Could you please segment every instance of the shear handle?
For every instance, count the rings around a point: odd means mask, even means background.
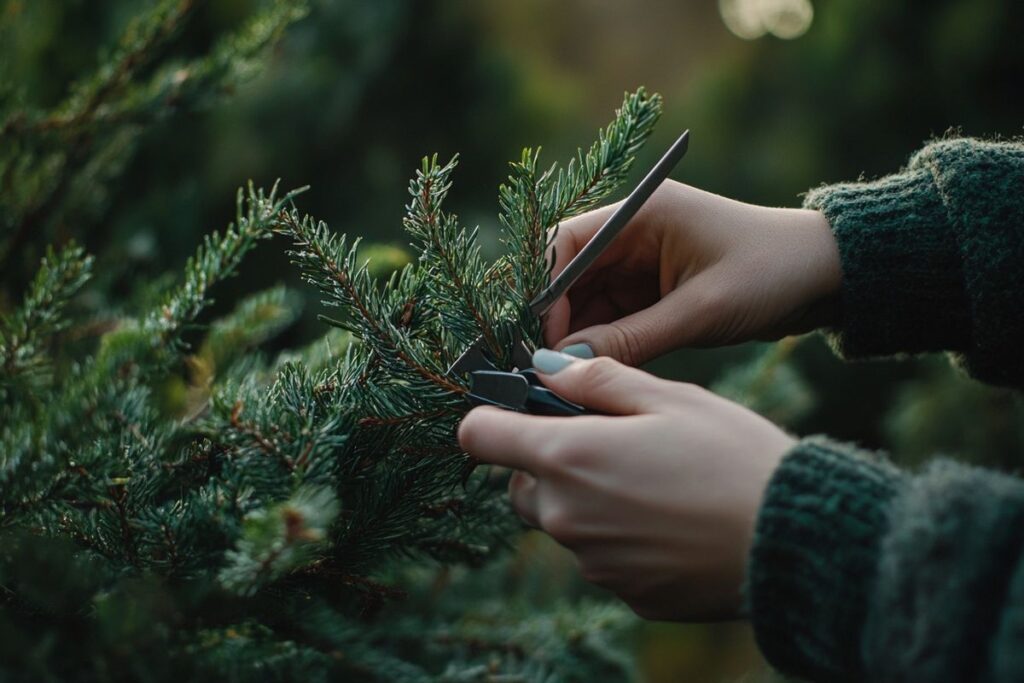
[[[529,389],[525,409],[532,414],[554,416],[572,416],[594,414],[599,414],[560,396],[550,389],[543,385],[535,370],[531,368],[517,373],[525,378],[529,384]]]
[[[526,409],[530,414],[539,415],[565,417],[592,414],[592,412],[581,406],[559,396],[551,390],[543,387],[530,386]]]

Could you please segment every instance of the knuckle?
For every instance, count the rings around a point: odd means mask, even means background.
[[[582,376],[581,378],[582,382],[588,391],[592,391],[599,390],[610,382],[619,369],[619,363],[608,357],[602,356],[586,362],[581,372]]]
[[[582,444],[552,439],[538,447],[536,454],[539,469],[550,476],[568,475],[577,470],[591,466],[593,458],[591,450]]]
[[[698,398],[706,392],[704,388],[696,384],[687,382],[669,382],[670,386],[683,398],[692,399]]]
[[[693,306],[694,314],[698,319],[706,321],[716,321],[726,308],[729,302],[729,296],[723,287],[715,285],[710,285],[702,288],[699,293],[694,297]]]
[[[562,469],[563,452],[565,448],[560,441],[553,438],[543,442],[538,446],[535,454],[538,468],[547,472],[556,472]]]
[[[533,479],[523,471],[515,469],[509,479],[508,486],[508,490],[510,497],[514,498],[524,494],[534,485]]]
[[[616,593],[638,617],[647,620],[657,620],[663,617],[663,601],[652,595],[648,591],[638,588],[634,584],[627,587],[620,586]]]
[[[540,458],[545,464],[550,474],[566,474],[581,467],[586,467],[590,461],[590,452],[579,443],[565,442],[553,442],[542,447]]]
[[[539,520],[542,528],[551,536],[560,542],[570,542],[577,537],[577,526],[573,517],[566,509],[559,507],[549,507],[541,511]]]
[[[625,325],[618,321],[610,323],[612,342],[615,349],[615,355],[624,363],[631,366],[639,364],[645,357],[645,349],[650,348],[651,344],[650,334],[633,325]]]

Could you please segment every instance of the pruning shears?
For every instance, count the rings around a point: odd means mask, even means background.
[[[499,370],[488,355],[486,340],[481,334],[448,369],[449,374],[470,374],[470,389],[467,398],[473,405],[492,405],[505,409],[539,415],[572,416],[592,413],[585,408],[560,396],[543,385],[532,365],[532,352],[518,331],[512,348],[511,359],[515,369],[511,371]],[[688,150],[689,130],[683,132],[651,170],[573,259],[529,305],[529,312],[538,317],[544,316],[606,249],[666,178]]]

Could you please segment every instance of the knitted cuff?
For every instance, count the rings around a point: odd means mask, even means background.
[[[1024,575],[1024,484],[1020,478],[939,459],[909,480],[891,506],[891,525],[881,546],[877,585],[866,624],[863,651],[870,668],[866,680],[909,681],[1020,681],[1024,672],[1024,610],[1020,592]]]
[[[930,144],[911,158],[910,167],[927,169],[936,180],[936,185],[946,207],[959,245],[966,298],[970,303],[971,323],[969,345],[956,348],[958,359],[973,376],[988,383],[1018,387],[1024,386],[1024,315],[1024,227],[1024,149],[1023,143],[985,142],[968,139],[951,139]]]
[[[830,222],[839,247],[842,268],[841,321],[838,328],[829,332],[835,351],[848,358],[897,353],[968,349],[970,341],[971,320],[956,235],[930,169],[915,167],[871,183],[838,184],[810,191],[803,205],[822,211]]]
[[[880,542],[888,524],[886,510],[903,476],[895,468],[876,455],[820,437],[810,437],[799,442],[784,459],[769,483],[759,515],[749,565],[746,592],[747,606],[759,646],[770,663],[783,672],[816,680],[859,681],[862,675],[861,639],[869,600],[875,578]]]

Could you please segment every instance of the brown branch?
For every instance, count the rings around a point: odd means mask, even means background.
[[[168,550],[169,559],[173,570],[179,566],[179,557],[175,540],[174,535],[166,524],[161,524],[161,529],[163,533],[165,543]]]
[[[536,193],[536,184],[534,181],[529,189],[530,209],[532,216],[530,228],[531,233],[534,238],[531,242],[533,247],[533,252],[529,255],[530,263],[537,263],[540,259],[544,257],[544,251],[547,245],[546,234],[546,228],[543,224],[541,213],[540,203]],[[528,301],[533,298],[536,292],[530,291],[525,293]],[[544,286],[543,282],[540,286]]]
[[[461,516],[461,514],[465,507],[465,500],[458,498],[450,498],[439,502],[435,504],[422,504],[420,507],[421,514],[430,518],[439,518],[449,513],[457,517]]]
[[[138,559],[135,547],[135,536],[131,526],[126,505],[126,493],[124,485],[112,485],[108,488],[108,492],[112,499],[117,511],[122,538],[126,553],[130,562],[134,565],[138,565]]]
[[[279,460],[290,470],[295,470],[295,463],[280,450],[278,446],[264,435],[261,430],[253,424],[242,421],[241,414],[245,404],[240,400],[233,405],[230,417],[230,425],[241,433],[251,438],[266,454],[274,456]]]
[[[357,586],[373,593],[378,597],[384,599],[404,599],[409,595],[406,591],[363,576],[346,574],[339,577],[342,584],[349,586]]]
[[[596,187],[598,183],[608,175],[608,167],[601,167],[598,173],[591,177],[590,181],[570,201],[560,208],[559,212],[555,217],[555,224],[560,223],[566,212]],[[633,132],[633,127],[630,127],[627,132],[623,137],[628,140],[632,138]]]

